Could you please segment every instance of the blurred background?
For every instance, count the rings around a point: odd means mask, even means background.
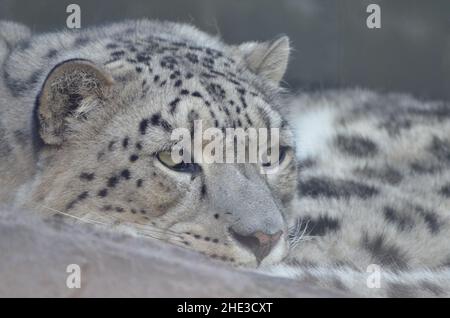
[[[189,22],[210,33],[220,35],[227,43],[238,43],[251,40],[266,40],[285,33],[291,38],[294,49],[285,85],[294,91],[333,88],[358,87],[370,88],[382,92],[407,92],[421,98],[450,100],[450,0],[444,0],[234,0],[33,0],[0,0],[0,18],[22,22],[36,31],[48,31],[66,28],[66,7],[72,3],[80,4],[82,27],[125,19],[145,17],[155,19]],[[366,25],[367,14],[366,9],[371,2],[381,6],[381,29],[368,29]]]

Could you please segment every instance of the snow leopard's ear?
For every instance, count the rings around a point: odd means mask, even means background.
[[[280,82],[286,71],[290,52],[290,47],[289,38],[286,36],[282,36],[274,40],[262,43],[254,42],[248,42],[241,44],[238,48],[241,54],[243,55],[249,69],[253,72],[277,84]]]
[[[101,69],[91,62],[87,60],[79,59],[71,59],[63,62],[54,67],[48,75],[37,98],[34,113],[34,129],[44,143],[48,145],[60,145],[67,137],[67,124],[74,120],[81,120],[86,117],[90,110],[101,104],[104,98],[106,90],[113,84],[113,79],[107,72]]]

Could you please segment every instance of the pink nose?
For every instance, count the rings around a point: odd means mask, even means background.
[[[259,263],[267,256],[282,236],[283,232],[279,231],[274,234],[270,234],[264,233],[260,231],[255,232],[249,235],[242,235],[230,228],[230,232],[235,240],[243,246],[249,250],[255,255],[258,262]]]

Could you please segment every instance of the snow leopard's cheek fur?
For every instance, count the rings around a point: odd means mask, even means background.
[[[68,59],[40,72],[46,74],[36,99],[33,122],[34,150],[39,169],[30,193],[23,189],[29,205],[48,213],[68,216],[75,220],[110,226],[145,237],[159,239],[199,251],[209,256],[238,265],[254,266],[275,263],[284,258],[288,250],[288,210],[295,187],[296,167],[291,131],[276,109],[280,103],[278,83],[286,69],[288,46],[286,38],[263,44],[250,43],[220,51],[216,49],[148,38],[151,48],[138,41],[130,47],[129,42],[105,43],[106,59],[101,63],[82,58]],[[192,131],[194,120],[201,120],[204,128],[217,128],[223,131],[227,128],[278,128],[280,132],[280,146],[287,150],[286,158],[276,174],[262,174],[258,164],[202,164],[198,170],[188,173],[172,171],[159,161],[157,154],[168,149],[172,143],[171,135],[175,128],[186,128]]]

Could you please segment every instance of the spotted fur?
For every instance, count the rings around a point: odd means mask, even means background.
[[[10,22],[0,22],[0,59],[2,64],[0,80],[0,199],[32,208],[46,214],[64,215],[74,220],[110,227],[136,235],[167,241],[235,265],[259,266],[267,273],[301,280],[366,296],[450,296],[449,268],[450,254],[446,241],[449,234],[450,186],[450,106],[442,102],[422,102],[405,95],[381,95],[359,90],[300,95],[286,106],[279,84],[287,65],[289,46],[287,38],[261,43],[251,42],[238,45],[228,45],[188,25],[141,20],[131,21],[78,31],[31,35],[27,28]],[[193,120],[202,119],[204,125],[221,129],[232,127],[281,128],[281,146],[288,150],[281,171],[274,175],[261,175],[255,165],[218,164],[201,166],[184,175],[167,169],[156,158],[157,153],[170,147],[169,136],[173,129],[183,127],[193,130]],[[258,232],[273,233],[282,232],[280,240],[261,255],[248,250],[255,240],[247,238]],[[373,263],[382,269],[381,289],[367,287],[367,267]]]

